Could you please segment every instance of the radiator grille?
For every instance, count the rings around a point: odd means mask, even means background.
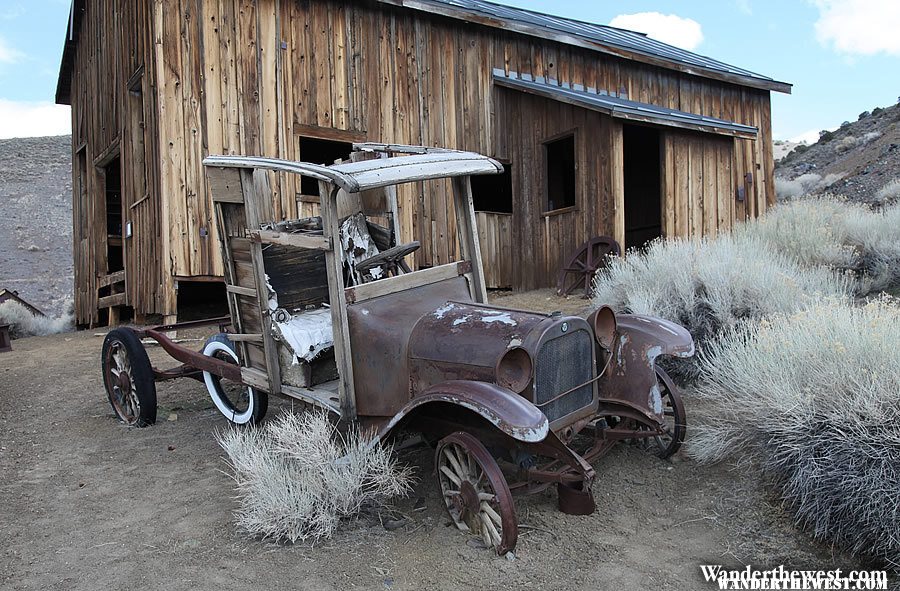
[[[576,330],[570,333],[547,341],[538,353],[535,371],[534,392],[535,402],[551,422],[590,405],[593,399],[592,385],[588,384],[544,406],[540,406],[560,394],[592,379],[592,338],[587,330]]]

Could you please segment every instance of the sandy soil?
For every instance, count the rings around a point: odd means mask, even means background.
[[[149,429],[127,429],[115,421],[102,389],[99,367],[100,338],[93,331],[14,341],[15,350],[0,357],[0,589],[216,589],[220,588],[379,589],[465,589],[474,588],[553,589],[592,588],[708,589],[697,566],[703,563],[817,568],[855,565],[797,532],[755,482],[755,475],[724,466],[702,467],[680,455],[666,462],[623,444],[597,463],[597,513],[587,517],[569,517],[557,511],[555,493],[516,500],[521,529],[516,561],[498,557],[470,543],[466,535],[453,529],[438,504],[430,451],[421,446],[401,452],[401,460],[415,466],[419,480],[411,497],[397,502],[395,509],[408,517],[405,527],[389,532],[371,515],[348,525],[333,539],[318,546],[282,546],[246,538],[234,528],[232,484],[213,433],[226,427],[200,384],[189,380],[159,385],[159,422]],[[565,302],[542,293],[500,299],[504,305],[552,309],[587,304],[576,297]],[[150,358],[162,366],[168,358],[154,346]],[[289,410],[289,402],[270,406],[270,414]],[[179,338],[204,336],[181,332]],[[186,343],[200,349],[201,341]]]

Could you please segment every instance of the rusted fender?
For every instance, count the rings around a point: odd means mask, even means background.
[[[535,443],[543,441],[549,433],[549,423],[546,417],[538,408],[518,394],[492,383],[466,380],[454,380],[440,383],[429,388],[414,398],[406,405],[386,424],[379,429],[378,438],[382,440],[405,417],[417,409],[432,403],[447,403],[460,406],[476,413],[512,438],[525,443]]]
[[[675,323],[656,317],[640,315],[621,314],[617,316],[618,329],[621,335],[627,335],[632,343],[640,343],[646,347],[647,361],[651,364],[656,357],[664,355],[686,358],[694,355],[695,349],[693,338],[685,328]]]

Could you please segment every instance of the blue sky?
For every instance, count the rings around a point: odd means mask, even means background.
[[[835,127],[845,120],[854,120],[862,111],[895,103],[900,95],[900,0],[721,0],[717,2],[694,0],[646,0],[590,2],[571,0],[503,0],[507,4],[593,22],[640,29],[663,40],[794,85],[793,95],[773,94],[773,125],[776,138],[814,137],[818,130]],[[69,133],[67,109],[52,106],[70,0],[0,0],[0,137]]]

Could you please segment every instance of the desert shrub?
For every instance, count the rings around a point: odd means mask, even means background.
[[[835,147],[838,152],[845,152],[856,147],[861,143],[859,138],[849,135],[842,138],[835,143]]]
[[[793,258],[767,246],[763,240],[747,230],[730,235],[723,235],[715,239],[654,241],[643,252],[632,252],[626,258],[613,260],[595,279],[593,302],[598,305],[606,304],[621,312],[655,315],[679,323],[689,330],[700,347],[724,329],[748,318],[759,319],[775,313],[790,313],[823,296],[842,296],[849,290],[847,281],[829,268],[803,266]],[[674,368],[682,379],[691,380],[695,375],[695,361],[689,360]]]
[[[880,114],[882,113],[884,109],[880,107],[877,107],[872,110],[871,115],[875,116]]]
[[[876,211],[863,204],[855,203],[830,195],[803,198],[780,204],[757,221],[740,226],[735,232],[754,235],[769,247],[792,259],[803,267],[826,267],[845,275],[855,295],[862,296],[884,289],[900,281],[900,205]]]
[[[259,428],[247,429],[231,428],[217,435],[218,442],[226,452],[236,487],[239,506],[236,515],[238,526],[248,534],[279,541],[316,541],[332,535],[341,523],[392,497],[406,494],[410,490],[411,476],[409,469],[398,466],[390,450],[356,431],[341,436],[323,412],[309,412],[301,414],[284,414]]]
[[[834,132],[827,130],[823,130],[819,132],[819,143],[826,143],[834,139]]]
[[[892,203],[900,201],[900,178],[896,178],[884,185],[876,194],[875,199],[877,203],[883,204]]]
[[[868,111],[864,111],[858,115],[858,120],[861,120],[870,116],[872,114]]]
[[[797,522],[811,529],[817,537],[834,542],[855,552],[895,560],[900,553],[900,447],[900,360],[900,305],[885,297],[856,308],[848,301],[833,300],[817,304],[794,314],[775,316],[761,322],[742,323],[708,344],[701,358],[701,381],[692,396],[704,402],[697,405],[687,452],[700,461],[711,462],[730,458],[758,465],[780,493]]]
[[[804,194],[803,185],[798,181],[776,176],[775,179],[775,189],[778,200],[788,200],[796,198]]]
[[[32,336],[44,336],[73,330],[73,316],[71,312],[59,317],[35,316],[27,309],[16,301],[6,301],[0,305],[0,324],[11,324],[10,333],[13,338],[22,338]]]

